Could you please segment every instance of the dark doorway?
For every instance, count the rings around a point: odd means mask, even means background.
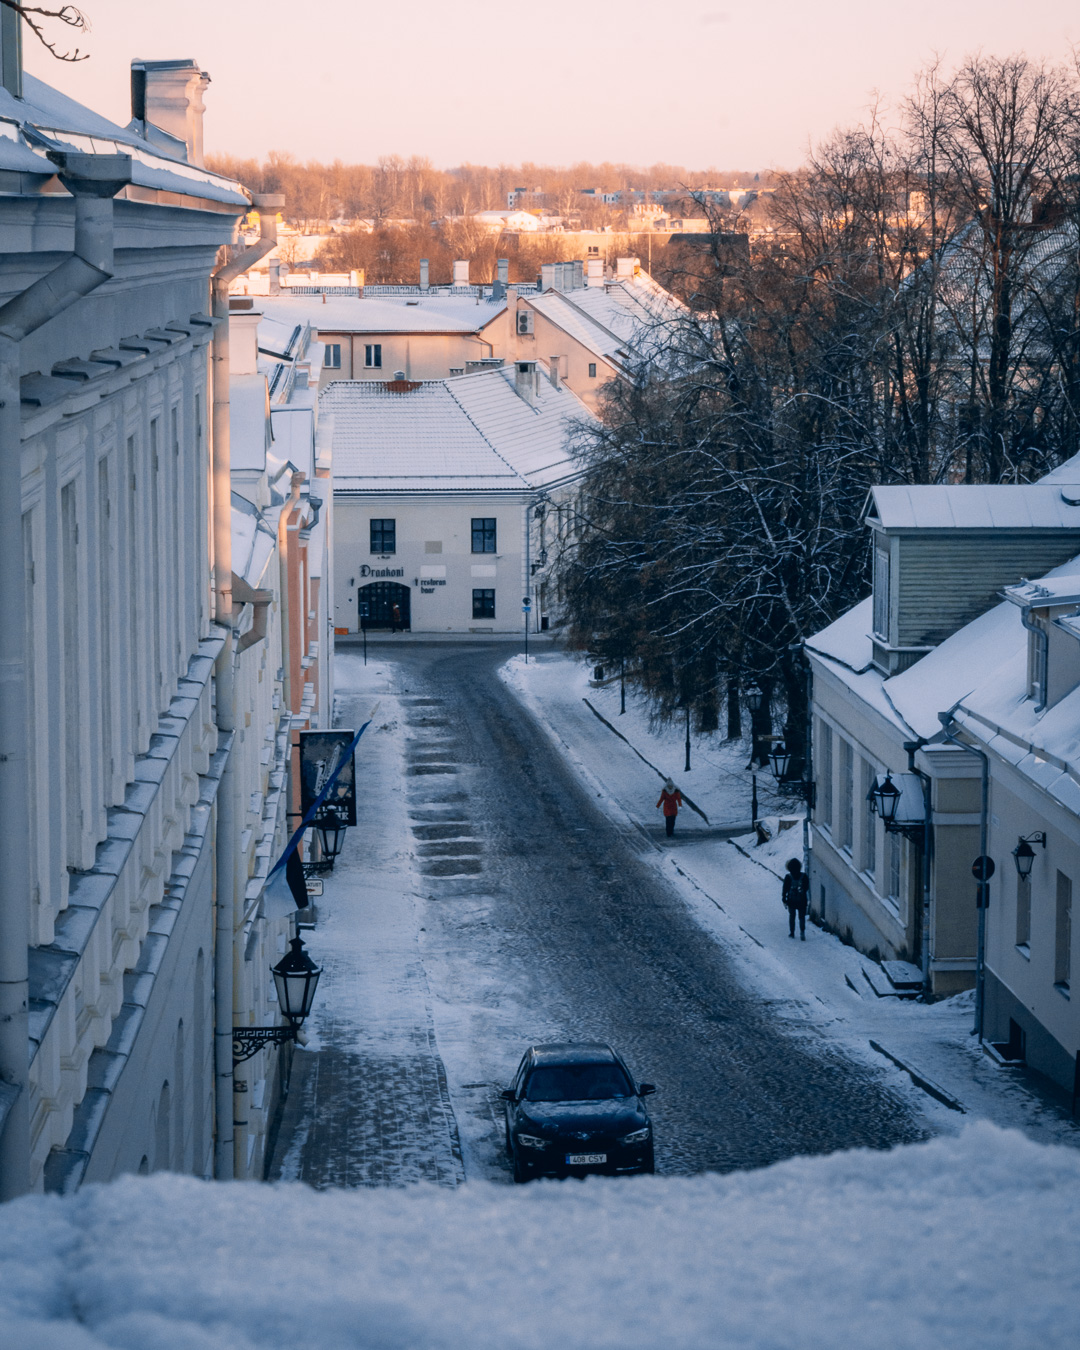
[[[398,583],[381,581],[368,584],[360,588],[358,594],[358,615],[362,626],[369,630],[392,629],[395,625],[404,630],[410,629],[410,608],[411,588]],[[398,608],[398,616],[394,615],[395,604]]]

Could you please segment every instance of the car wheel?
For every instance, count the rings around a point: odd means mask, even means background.
[[[642,1172],[646,1174],[653,1174],[655,1171],[655,1159],[654,1152],[651,1148],[642,1166]]]
[[[526,1182],[530,1179],[529,1173],[516,1154],[512,1154],[513,1164],[513,1179],[516,1184],[522,1184]]]
[[[507,1158],[513,1159],[513,1148],[510,1130],[508,1120],[505,1125],[505,1146]]]

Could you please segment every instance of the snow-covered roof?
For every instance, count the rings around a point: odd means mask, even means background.
[[[267,451],[270,445],[271,435],[266,379],[262,374],[230,376],[229,391],[230,462],[233,470],[261,471],[265,468]]]
[[[867,514],[868,519],[886,530],[1029,529],[1080,529],[1080,482],[1075,480],[1071,485],[1058,481],[1019,485],[880,485],[871,489],[872,504]]]
[[[947,710],[972,693],[987,674],[1013,659],[1019,650],[1026,653],[1027,636],[1015,607],[1007,603],[1000,603],[952,635],[906,670],[883,682],[884,691],[899,715],[917,736],[929,738],[940,732],[939,712]]]
[[[56,174],[56,167],[44,154],[51,149],[96,154],[126,154],[132,158],[132,182],[138,186],[221,202],[245,211],[251,203],[247,193],[235,182],[192,164],[146,141],[130,129],[115,124],[27,73],[23,75],[23,97],[18,99],[0,87],[0,168],[49,176]]]
[[[277,542],[276,535],[255,505],[238,493],[232,492],[231,506],[232,570],[256,590],[260,587],[269,562],[276,550]]]
[[[1070,574],[1066,575],[1045,577],[1038,581],[1025,580],[1019,584],[1005,588],[1004,593],[1005,597],[1014,604],[1026,607],[1050,607],[1080,603],[1080,577]]]
[[[728,1172],[510,1187],[481,1180],[443,1190],[432,1185],[318,1190],[306,1185],[216,1185],[168,1171],[85,1186],[75,1194],[29,1195],[5,1207],[0,1262],[0,1307],[9,1347],[179,1345],[190,1347],[317,1345],[333,1350],[358,1343],[468,1350],[590,1350],[622,1344],[701,1350],[834,1350],[838,1346],[882,1344],[892,1350],[940,1344],[996,1350],[1062,1349],[1074,1340],[1080,1289],[1080,1156],[1069,1141],[1047,1146],[978,1118],[962,1130],[889,1150],[860,1148]],[[919,1018],[922,1043],[929,1048],[945,1038]],[[225,1264],[234,1296],[222,1292]]]
[[[595,287],[587,287],[569,291],[550,290],[528,297],[528,304],[588,349],[617,368],[624,365],[633,351],[662,334],[663,328],[682,314],[682,308],[678,302],[645,274]]]
[[[506,301],[466,296],[433,293],[429,296],[377,296],[373,297],[325,296],[297,296],[288,295],[259,297],[258,308],[269,318],[285,327],[307,322],[315,329],[327,333],[345,332],[370,334],[391,333],[476,333],[506,311]]]
[[[592,417],[565,384],[556,389],[541,376],[534,407],[516,392],[514,366],[437,381],[400,383],[399,391],[381,381],[336,381],[324,389],[320,406],[334,417],[334,491],[466,492],[519,491],[556,484],[574,476],[580,469],[566,446],[573,423]]]
[[[906,735],[910,732],[884,692],[882,675],[872,664],[872,644],[870,636],[872,621],[872,597],[867,597],[805,643],[812,658],[817,658],[832,675],[886,722]]]

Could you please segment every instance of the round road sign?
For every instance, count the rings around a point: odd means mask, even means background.
[[[986,882],[990,880],[995,873],[996,867],[993,859],[983,854],[972,863],[972,873],[977,881]]]

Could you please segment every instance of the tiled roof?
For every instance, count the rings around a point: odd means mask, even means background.
[[[506,310],[506,300],[494,301],[476,297],[434,294],[430,296],[349,297],[328,296],[324,302],[320,296],[288,296],[257,297],[255,303],[259,312],[284,325],[306,322],[316,329],[327,332],[388,333],[477,332]]]
[[[514,366],[455,378],[421,383],[394,393],[381,381],[337,381],[325,388],[320,407],[334,418],[334,491],[470,492],[519,491],[553,485],[577,474],[578,466],[566,447],[574,422],[592,417],[565,385],[556,390],[544,376],[540,378],[535,408],[516,393]]]

